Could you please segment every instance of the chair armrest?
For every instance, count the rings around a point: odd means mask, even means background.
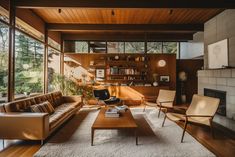
[[[141,97],[142,99],[142,101],[152,101],[157,99],[157,97],[155,96],[145,96]]]
[[[214,116],[206,115],[184,115],[187,117],[211,117],[212,118]]]
[[[160,101],[159,103],[161,104],[162,103],[170,103],[175,101]]]
[[[75,95],[77,96],[73,95],[75,96],[64,96],[62,97],[64,102],[82,102],[83,99],[81,95]]]
[[[14,112],[10,113],[0,113],[0,138],[5,139],[13,139],[32,140],[42,140],[46,138],[49,134],[49,115],[46,113],[17,113]]]

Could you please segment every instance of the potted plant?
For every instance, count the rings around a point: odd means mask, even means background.
[[[6,97],[7,93],[7,88],[3,86],[0,86],[0,96],[2,97]]]

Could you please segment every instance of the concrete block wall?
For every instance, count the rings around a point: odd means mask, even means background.
[[[214,89],[217,90],[226,91],[226,98],[227,102],[226,107],[226,117],[218,115],[215,116],[214,121],[230,129],[235,131],[235,69],[223,69],[219,70],[202,70],[198,71],[197,76],[198,74],[198,94],[203,95],[204,95],[204,88]]]
[[[229,42],[229,66],[234,66],[235,68],[235,9],[228,9],[206,22],[204,26],[204,68],[207,69],[208,69],[208,45],[224,39],[228,38]]]

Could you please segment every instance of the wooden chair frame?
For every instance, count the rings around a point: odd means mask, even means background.
[[[214,138],[214,133],[213,128],[212,121],[214,117],[215,116],[203,115],[184,115],[182,116],[186,118],[185,119],[184,122],[185,120],[184,127],[181,139],[181,143],[183,143],[183,139],[184,139],[185,132],[187,128],[188,123],[195,123],[197,122],[192,122],[188,120],[188,117],[210,117],[209,122],[210,120],[210,125],[209,125],[212,137]],[[163,128],[165,121],[167,117],[167,115],[166,113],[163,121],[162,126]],[[202,123],[198,123],[196,124],[200,124]],[[181,120],[183,120],[182,118]]]

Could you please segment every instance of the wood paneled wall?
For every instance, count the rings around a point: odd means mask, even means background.
[[[187,103],[190,103],[192,99],[193,94],[197,94],[198,87],[198,83],[197,72],[199,70],[203,67],[203,60],[199,59],[195,60],[189,59],[185,60],[177,60],[177,79],[177,88],[176,86],[177,92],[177,103],[180,104],[181,102],[181,97],[180,99],[181,91],[180,93],[181,86],[180,82],[178,78],[178,75],[180,71],[185,71],[187,74],[187,80],[185,83],[185,91],[187,99]]]

